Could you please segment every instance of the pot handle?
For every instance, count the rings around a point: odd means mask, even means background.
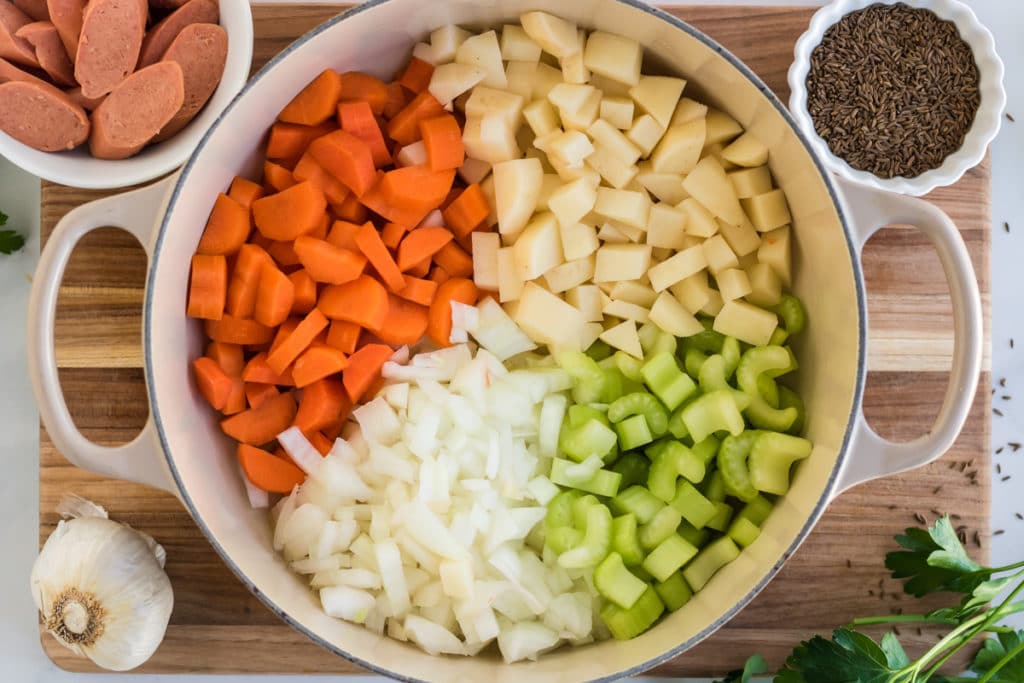
[[[58,295],[64,272],[73,250],[86,234],[101,227],[115,226],[134,234],[151,260],[153,240],[168,192],[177,178],[176,174],[147,187],[97,200],[76,208],[63,217],[48,240],[40,258],[31,289],[27,330],[29,371],[41,418],[51,439],[62,454],[76,466],[99,474],[149,485],[176,494],[177,489],[157,446],[155,426],[151,415],[138,436],[128,444],[112,447],[98,445],[84,436],[75,425],[63,396],[55,353],[55,317]]]
[[[857,455],[847,460],[836,488],[837,494],[862,482],[920,467],[937,459],[952,446],[971,410],[981,369],[984,338],[981,298],[969,254],[957,227],[947,215],[931,203],[915,198],[871,189],[843,181],[841,185],[847,211],[852,218],[850,226],[858,255],[871,236],[887,224],[908,224],[914,226],[929,237],[937,251],[950,288],[954,320],[954,349],[947,391],[937,418],[929,433],[910,442],[896,443],[882,438],[869,426],[860,407],[855,423],[850,451]]]

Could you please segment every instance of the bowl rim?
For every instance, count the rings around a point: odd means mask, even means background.
[[[862,403],[867,371],[867,303],[863,272],[843,198],[827,168],[783,103],[753,70],[718,42],[692,25],[642,0],[604,0],[617,3],[653,16],[697,40],[726,60],[754,85],[783,118],[803,145],[825,184],[842,226],[855,282],[858,345],[856,374],[851,402],[852,408],[830,475],[817,501],[792,543],[761,579],[721,616],[691,638],[642,663],[592,679],[586,683],[609,683],[628,676],[635,676],[682,654],[718,630],[747,606],[774,578],[807,537],[828,506],[849,453],[859,409]],[[369,671],[407,683],[431,683],[427,680],[405,675],[367,661],[334,644],[301,623],[267,596],[231,558],[199,513],[175,464],[157,399],[151,328],[155,314],[152,293],[171,216],[185,186],[185,182],[212,136],[254,85],[279,63],[313,39],[350,17],[388,3],[404,0],[368,0],[339,13],[296,39],[259,70],[210,126],[182,169],[168,197],[154,242],[148,271],[143,313],[143,339],[144,369],[151,414],[164,457],[183,504],[222,560],[236,576],[264,605],[284,622],[322,648]]]
[[[954,184],[968,171],[983,161],[990,145],[1000,131],[1007,98],[1004,83],[1005,67],[995,48],[994,37],[969,6],[959,0],[834,0],[814,13],[807,29],[795,43],[794,60],[787,75],[791,93],[789,104],[790,111],[815,150],[833,172],[852,182],[886,191],[922,196],[937,188]],[[957,27],[961,37],[971,47],[979,72],[980,104],[962,145],[958,150],[947,156],[942,165],[912,178],[902,176],[886,179],[867,171],[855,169],[846,161],[832,152],[827,142],[818,134],[808,111],[806,81],[810,68],[810,57],[823,40],[825,32],[848,14],[875,4],[899,4],[932,11],[942,19],[953,22]]]

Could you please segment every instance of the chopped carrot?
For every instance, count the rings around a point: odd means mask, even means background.
[[[290,279],[280,270],[276,266],[265,264],[261,272],[257,292],[256,304],[254,312],[254,319],[258,322],[269,327],[280,325],[288,316],[291,311],[294,301],[294,286]]]
[[[238,176],[232,182],[227,195],[250,210],[252,202],[266,194],[264,188],[259,184],[245,178]]]
[[[416,344],[423,336],[426,331],[428,323],[428,307],[417,304],[393,294],[389,294],[389,302],[388,313],[384,323],[375,334],[383,341],[394,346],[409,345]]]
[[[290,241],[275,241],[268,247],[267,252],[279,267],[284,268],[300,265],[301,261],[294,249],[294,242]]]
[[[274,192],[280,192],[296,184],[296,182],[290,170],[284,166],[268,161],[264,161],[264,186]]]
[[[460,193],[457,198],[452,201],[442,213],[447,227],[459,238],[465,237],[482,224],[487,218],[490,212],[490,206],[479,184],[473,183]]]
[[[329,439],[319,431],[315,431],[307,435],[308,440],[321,455],[326,457],[331,451],[333,447],[333,441]]]
[[[342,88],[342,75],[328,68],[302,89],[280,113],[278,119],[284,122],[313,126],[324,122],[333,116],[336,104],[341,96]]]
[[[373,161],[376,168],[393,163],[388,151],[379,125],[368,103],[361,101],[341,102],[338,106],[338,119],[343,130],[347,131],[367,144],[370,150]]]
[[[266,156],[271,159],[295,160],[299,158],[313,140],[334,130],[337,126],[333,120],[329,119],[318,125],[305,125],[290,123],[276,123],[271,127],[266,150]]]
[[[450,340],[452,325],[451,303],[454,301],[468,305],[475,305],[478,293],[477,287],[472,280],[454,277],[447,280],[440,285],[429,312],[429,322],[427,333],[430,339],[437,345],[441,347],[446,347],[452,345]]]
[[[294,285],[294,297],[291,313],[305,314],[312,310],[316,305],[317,293],[317,287],[316,282],[306,269],[301,269],[287,275]],[[309,238],[301,237],[300,240]]]
[[[389,221],[413,226],[418,225],[429,212],[429,209],[421,208],[412,208],[400,206],[390,203],[382,191],[382,182],[377,182],[360,200],[365,207]],[[381,179],[386,174],[381,173]]]
[[[337,218],[355,223],[361,223],[367,220],[369,213],[367,207],[362,204],[359,198],[353,194],[349,194],[345,201],[338,205],[331,205],[337,215]]]
[[[380,182],[380,189],[386,201],[396,206],[414,209],[422,212],[421,220],[443,200],[451,187],[455,174],[455,170],[431,171],[426,165],[397,168],[386,173]]]
[[[342,371],[348,364],[348,356],[339,350],[329,346],[311,346],[295,360],[292,371],[296,386],[302,388],[316,381]]]
[[[358,197],[362,197],[374,182],[376,176],[372,153],[366,142],[345,130],[338,130],[313,141],[309,147],[309,151],[320,165],[354,193]]]
[[[250,407],[255,408],[265,400],[280,393],[276,385],[253,382],[245,382],[244,387],[246,401]]]
[[[328,325],[328,320],[318,308],[314,308],[278,346],[268,353],[267,360],[268,366],[277,373],[282,373],[313,341]]]
[[[292,173],[293,177],[299,182],[310,181],[319,188],[328,202],[332,204],[341,204],[349,194],[348,188],[319,164],[308,150],[299,159]]]
[[[427,62],[412,56],[409,62],[399,81],[402,86],[414,93],[420,93],[427,89],[434,71],[434,66]]]
[[[348,422],[348,416],[351,411],[351,404],[349,404],[348,414],[347,412],[344,417],[322,427],[321,432],[326,438],[333,441],[340,437],[341,434]],[[344,395],[346,400],[349,400],[343,386],[341,390]]]
[[[249,235],[251,228],[249,212],[247,208],[225,194],[218,194],[197,248],[197,253],[210,255],[221,254],[228,255],[237,252]]]
[[[198,358],[193,361],[194,376],[200,392],[210,405],[217,410],[224,409],[233,388],[233,379],[212,359],[204,356]]]
[[[325,315],[333,320],[343,320],[355,323],[374,331],[378,330],[386,318],[388,305],[387,292],[378,280],[365,274],[352,281],[341,285],[329,285],[321,294],[317,306]]]
[[[349,364],[343,375],[344,386],[353,403],[357,403],[376,380],[380,377],[383,364],[393,355],[393,350],[388,346],[381,344],[367,344],[358,349],[349,359]]]
[[[334,222],[326,238],[326,241],[338,248],[356,252],[360,251],[356,243],[355,235],[361,225],[349,221],[341,220]]]
[[[435,263],[443,268],[450,276],[458,278],[467,278],[472,276],[473,272],[473,264],[471,255],[454,243],[448,242],[434,255],[433,259]]]
[[[422,120],[439,116],[446,113],[441,104],[425,89],[421,92],[388,122],[387,131],[389,137],[402,145],[407,145],[422,139],[418,123]]]
[[[430,280],[416,278],[407,274],[404,275],[405,287],[397,292],[397,296],[421,305],[422,306],[430,306],[437,291],[438,284]]]
[[[293,395],[289,392],[270,397],[258,406],[239,413],[222,421],[221,426],[225,433],[243,444],[260,445],[271,442],[280,433],[290,426],[296,414],[296,405]]]
[[[274,240],[292,240],[301,235],[309,233],[319,225],[326,207],[326,201],[321,190],[314,184],[306,180],[287,189],[255,201],[253,205],[253,215],[258,230],[265,236]]]
[[[418,278],[425,278],[430,272],[431,267],[433,263],[431,259],[425,259],[414,266],[407,271],[406,275],[412,276]]]
[[[288,317],[277,329],[269,348],[268,353],[272,353],[297,327],[300,323],[302,319],[295,317]]]
[[[326,344],[347,354],[353,353],[356,349],[362,328],[358,324],[347,321],[339,320],[331,321],[326,340]]]
[[[325,240],[329,231],[330,227],[332,223],[332,219],[329,213],[325,212],[316,228],[306,235],[315,239]]]
[[[272,493],[288,494],[297,486],[303,483],[306,477],[305,473],[293,463],[282,459],[262,449],[245,444],[239,444],[237,451],[237,458],[249,482],[257,488]]]
[[[294,386],[295,382],[290,366],[279,372],[272,369],[268,364],[268,354],[262,352],[250,358],[241,374],[242,381],[285,386]]]
[[[381,115],[387,102],[387,85],[380,80],[367,74],[353,71],[341,74],[341,80],[342,86],[339,100],[346,101],[357,100],[367,102],[375,115]]]
[[[219,320],[205,320],[204,327],[206,336],[215,341],[241,345],[258,345],[270,342],[273,336],[273,329],[265,326],[254,320],[240,318],[226,314]]]
[[[382,115],[387,119],[392,118],[405,107],[408,102],[406,91],[398,81],[393,81],[387,85],[387,98]]]
[[[439,266],[435,266],[431,271],[428,277],[432,281],[438,285],[442,284],[451,278],[451,277],[445,269]]]
[[[398,249],[398,257],[397,261],[399,269],[403,271],[408,270],[424,260],[432,257],[454,238],[452,233],[443,227],[424,227],[411,231],[402,241]]]
[[[226,302],[227,282],[227,263],[224,255],[213,255],[195,254],[192,258],[192,265],[188,297],[187,312],[188,317],[219,321],[223,316]]]
[[[244,365],[244,358],[242,349],[240,345],[213,341],[207,347],[205,356],[215,361],[222,370],[231,377],[240,376]]]
[[[408,230],[407,226],[392,222],[386,224],[381,233],[381,238],[384,243],[389,249],[394,250],[398,249],[400,243],[403,237]]]
[[[344,422],[352,410],[352,403],[341,380],[330,378],[326,378],[309,384],[303,391],[298,410],[294,420],[294,425],[307,434],[314,431],[325,429],[339,421]]]
[[[366,257],[359,253],[335,246],[327,241],[304,236],[295,239],[294,248],[299,258],[312,280],[330,284],[340,284],[354,280],[362,274],[367,262]]]
[[[226,402],[221,411],[223,415],[228,416],[236,414],[243,411],[247,408],[247,403],[244,388],[244,383],[240,377],[231,377],[232,386]]]
[[[421,135],[427,152],[429,166],[432,171],[439,171],[459,168],[465,161],[465,152],[462,136],[462,131],[455,117],[449,114],[419,121]]]
[[[376,270],[386,285],[394,291],[404,288],[404,280],[398,266],[383,242],[379,233],[371,223],[366,223],[357,230],[355,237],[356,242],[359,248]]]

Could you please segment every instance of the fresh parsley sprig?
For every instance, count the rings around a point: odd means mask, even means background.
[[[23,248],[25,243],[25,239],[23,235],[11,229],[0,230],[0,254],[12,254]],[[4,227],[8,220],[8,216],[0,211],[0,228]]]

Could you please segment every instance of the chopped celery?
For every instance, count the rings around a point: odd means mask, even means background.
[[[754,542],[760,533],[760,528],[752,523],[749,519],[743,517],[737,516],[732,522],[727,531],[727,536],[731,538],[741,547],[745,548]]]
[[[562,451],[578,462],[582,462],[592,455],[604,456],[617,446],[617,437],[614,431],[597,419],[592,419],[578,427],[563,427],[559,439],[559,446]]]
[[[661,352],[642,365],[641,372],[645,383],[670,411],[675,409],[696,392],[696,385],[690,377],[679,369],[673,354],[666,352]]]
[[[578,529],[584,529],[586,525],[587,513],[590,507],[601,503],[594,495],[587,495],[582,495],[573,501],[572,508],[573,525]]]
[[[802,302],[796,296],[789,294],[784,294],[779,304],[774,306],[769,309],[776,313],[782,321],[782,325],[790,336],[800,334],[804,329],[806,322],[806,314]]]
[[[624,450],[630,450],[650,443],[653,439],[652,435],[645,418],[641,415],[634,415],[615,424],[614,428],[618,436],[619,447]]]
[[[778,386],[774,379],[767,373],[763,373],[757,377],[757,389],[762,398],[768,403],[771,408],[779,409],[779,391]]]
[[[643,380],[641,373],[642,361],[622,351],[617,351],[613,356],[616,366],[626,378],[639,382]]]
[[[647,583],[652,584],[654,581],[653,577],[639,564],[630,568],[630,571],[636,576]]]
[[[665,607],[654,588],[649,586],[630,609],[625,610],[610,601],[601,609],[600,616],[616,640],[628,640],[638,636],[651,627],[658,619],[664,611]]]
[[[709,355],[697,348],[687,348],[684,355],[684,368],[687,373],[693,380],[697,380],[699,377],[700,370]]]
[[[641,382],[630,379],[623,376],[622,383],[622,395],[627,395],[633,393],[647,391],[647,387]]]
[[[749,520],[753,524],[759,527],[763,525],[773,508],[773,504],[769,500],[762,496],[758,495],[741,509],[737,517]]]
[[[608,412],[608,419],[613,423],[617,423],[633,415],[642,415],[645,419],[650,431],[655,438],[662,436],[667,432],[668,420],[668,415],[665,409],[653,395],[643,392],[635,392],[620,398],[609,405]]]
[[[741,357],[741,352],[740,343],[735,337],[726,337],[723,342],[722,348],[720,352],[725,364],[724,368],[725,372],[725,376],[727,379],[731,377],[737,368]]]
[[[618,553],[613,551],[597,566],[594,572],[594,584],[600,594],[613,603],[624,609],[630,609],[648,588],[647,584],[638,578],[627,569],[622,558]]]
[[[648,322],[641,326],[638,331],[638,335],[645,358],[652,356],[664,351],[674,354],[676,351],[678,343],[676,337],[662,330],[652,323]]]
[[[784,345],[788,339],[789,334],[786,330],[778,326],[773,332],[769,340],[769,345]]]
[[[676,479],[681,476],[693,482],[700,482],[705,477],[705,467],[703,462],[688,448],[678,441],[666,441],[654,457],[649,469],[648,482],[648,489],[657,497],[667,503],[673,500],[676,494]]]
[[[576,404],[569,407],[567,413],[570,427],[578,427],[593,419],[598,421],[610,427],[610,423],[607,418],[606,412],[590,405],[584,405]]]
[[[612,465],[611,470],[622,475],[620,483],[620,488],[624,489],[632,486],[635,484],[646,484],[648,478],[649,468],[649,463],[648,459],[638,453],[632,452],[623,455]]]
[[[701,494],[690,482],[684,480],[679,482],[676,495],[670,504],[673,509],[695,527],[699,529],[705,527],[718,511],[714,503]]]
[[[751,482],[747,462],[753,442],[757,437],[759,432],[755,430],[747,430],[737,436],[729,436],[724,439],[718,452],[717,459],[718,470],[722,475],[727,491],[734,496],[745,502],[753,500],[758,494],[757,490]]]
[[[731,391],[727,390],[718,390],[701,396],[684,407],[681,417],[695,443],[702,441],[707,437],[718,431],[727,431],[735,436],[743,431],[745,424]]]
[[[723,536],[705,546],[681,573],[687,584],[695,591],[701,590],[718,570],[738,557],[740,550],[729,536]]]
[[[790,367],[790,352],[783,347],[771,346],[750,348],[743,356],[736,372],[737,381],[741,390],[751,398],[751,404],[745,411],[746,416],[754,426],[768,430],[784,432],[790,429],[797,416],[796,408],[778,409],[772,408],[762,395],[759,389],[758,376],[770,370]]]
[[[692,446],[691,450],[706,464],[710,462],[716,456],[721,443],[719,439],[714,436],[708,436],[708,437]]]
[[[627,566],[635,566],[641,564],[645,555],[639,543],[637,520],[635,515],[629,513],[614,518],[612,522],[612,550],[620,555]]]
[[[726,336],[711,330],[709,326],[714,322],[705,318],[700,321],[708,328],[706,330],[697,334],[683,339],[682,345],[686,350],[693,349],[708,353],[720,353]]]
[[[700,529],[696,528],[688,522],[684,520],[677,529],[677,532],[681,537],[692,545],[699,548],[704,546],[707,542],[711,534],[710,530],[706,528]]]
[[[624,395],[623,386],[626,379],[617,367],[603,368],[604,380],[600,395],[600,401],[604,403],[611,403]]]
[[[654,588],[657,593],[669,611],[676,611],[688,602],[692,595],[692,591],[683,578],[680,571],[675,572],[664,581],[654,584]]]
[[[688,436],[690,434],[682,420],[682,414],[683,406],[679,406],[671,415],[669,419],[668,426],[669,433],[678,439],[682,439]]]
[[[586,521],[583,540],[575,547],[559,555],[558,562],[561,567],[568,569],[577,569],[594,566],[601,562],[610,551],[612,518],[609,509],[603,505],[598,503],[590,505],[586,512]]]
[[[597,361],[598,365],[602,370],[613,369],[613,368],[618,369],[613,355],[609,355],[609,356]]]
[[[708,357],[701,366],[698,377],[698,382],[700,389],[703,393],[708,393],[715,390],[730,389],[726,376],[726,365],[723,356],[715,354]]]
[[[727,503],[722,501],[720,502],[712,502],[716,509],[716,514],[706,523],[706,528],[712,529],[716,531],[725,532],[732,518],[734,511],[732,507]]]
[[[666,506],[657,512],[651,520],[639,528],[638,536],[641,547],[648,551],[656,547],[665,539],[674,534],[682,519],[680,513],[670,506]]]
[[[725,501],[727,494],[727,488],[723,477],[721,471],[716,469],[702,482],[699,488],[702,494],[711,501],[716,503]]]
[[[652,443],[643,449],[644,454],[651,461],[660,454],[671,440],[667,437],[658,440]]]
[[[554,527],[546,529],[545,542],[546,546],[559,555],[579,545],[583,539],[583,533],[579,530],[570,526]]]
[[[756,489],[760,491],[780,495],[785,494],[789,487],[790,475],[789,470],[793,462],[808,457],[812,450],[811,442],[802,438],[774,432],[762,432],[753,443],[748,461],[751,482]]]
[[[605,387],[606,379],[605,371],[600,367],[594,359],[581,352],[561,352],[556,357],[556,361],[571,377],[573,381],[572,397],[576,404],[599,402]]]
[[[573,516],[572,511],[574,502],[582,496],[581,492],[573,490],[565,490],[555,495],[548,503],[545,519],[545,524],[546,528],[550,529],[562,527],[571,527],[573,524]]]
[[[799,394],[784,385],[778,385],[779,397],[779,407],[784,409],[789,408],[794,408],[797,412],[797,417],[788,431],[789,434],[798,435],[802,433],[805,425],[805,407],[802,399]]]
[[[611,508],[620,514],[632,513],[640,524],[645,524],[652,520],[659,511],[667,506],[642,486],[631,486],[618,493],[610,502]]]
[[[602,340],[596,340],[586,351],[586,355],[596,361],[600,361],[612,355],[612,348]]]
[[[677,534],[673,533],[652,550],[643,561],[643,567],[658,581],[665,581],[675,572],[686,564],[698,553],[698,549],[689,543]]]
[[[552,467],[550,477],[551,481],[558,485],[577,489],[602,496],[610,497],[616,495],[621,481],[621,474],[604,469],[600,469],[591,476],[584,478],[573,477],[570,470],[575,464],[567,460],[557,458],[552,461]]]

